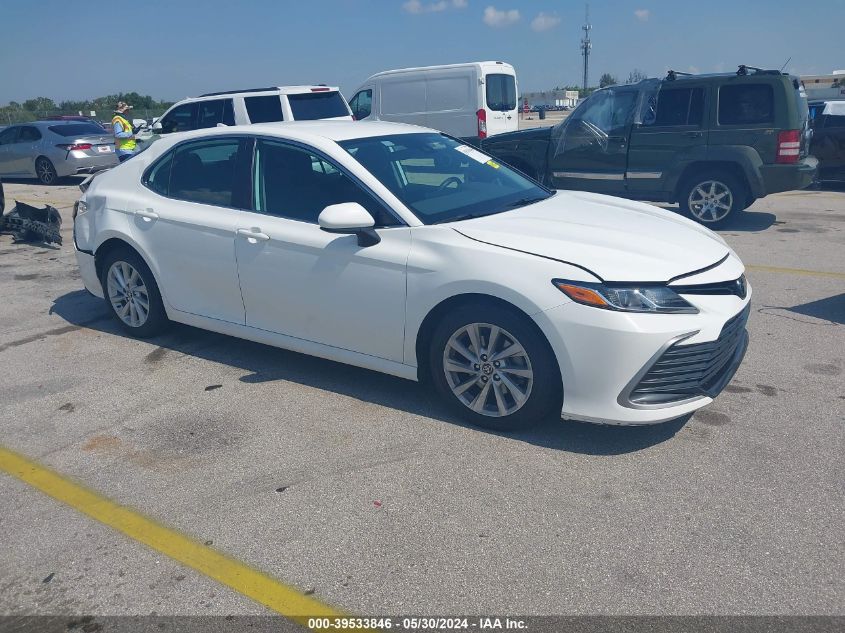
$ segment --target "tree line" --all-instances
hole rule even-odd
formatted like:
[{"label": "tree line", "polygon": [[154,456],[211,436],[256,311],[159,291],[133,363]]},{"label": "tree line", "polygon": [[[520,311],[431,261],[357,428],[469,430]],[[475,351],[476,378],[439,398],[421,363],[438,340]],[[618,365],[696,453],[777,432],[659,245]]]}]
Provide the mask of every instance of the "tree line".
[{"label": "tree line", "polygon": [[38,97],[21,102],[11,101],[5,106],[0,106],[0,125],[30,121],[47,116],[63,114],[72,115],[78,115],[80,111],[85,116],[89,116],[91,111],[97,112],[95,117],[102,120],[110,119],[115,106],[121,100],[134,106],[133,113],[143,117],[156,116],[162,113],[174,103],[166,101],[158,101],[149,95],[141,95],[136,92],[130,92],[103,96],[86,100],[67,100],[56,103],[53,99],[46,97]]}]

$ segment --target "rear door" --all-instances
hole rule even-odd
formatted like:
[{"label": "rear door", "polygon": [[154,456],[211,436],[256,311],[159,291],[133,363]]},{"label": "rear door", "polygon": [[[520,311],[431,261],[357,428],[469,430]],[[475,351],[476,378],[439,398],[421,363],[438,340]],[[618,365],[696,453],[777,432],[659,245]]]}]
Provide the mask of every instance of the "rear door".
[{"label": "rear door", "polygon": [[774,85],[766,77],[744,76],[729,77],[725,83],[718,86],[714,104],[709,107],[712,119],[709,135],[709,148],[717,150],[721,146],[749,146],[756,150],[765,164],[774,163],[776,158],[778,137],[775,126],[776,108]]},{"label": "rear door", "polygon": [[511,74],[499,73],[491,73],[484,76],[484,93],[487,121],[487,136],[492,135],[518,130],[516,77]]},{"label": "rear door", "polygon": [[707,125],[705,119],[707,98],[706,85],[684,80],[676,82],[662,82],[655,91],[645,91],[641,122],[634,125],[631,134],[626,179],[626,187],[629,192],[640,195],[668,190],[667,177],[685,163],[704,158],[708,139]]},{"label": "rear door", "polygon": [[553,131],[549,151],[550,182],[555,188],[580,190],[617,195],[625,193],[625,176],[627,164],[628,140],[633,122],[639,90],[632,86],[623,86],[599,90],[574,111],[564,123],[555,127]]}]

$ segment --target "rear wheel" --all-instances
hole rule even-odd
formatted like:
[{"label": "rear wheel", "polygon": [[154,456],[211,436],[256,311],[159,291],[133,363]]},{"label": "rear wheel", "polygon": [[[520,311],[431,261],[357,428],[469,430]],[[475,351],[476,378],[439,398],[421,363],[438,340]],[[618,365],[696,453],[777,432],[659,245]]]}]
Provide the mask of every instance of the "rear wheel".
[{"label": "rear wheel", "polygon": [[717,228],[725,224],[729,217],[745,208],[747,199],[747,193],[745,187],[739,178],[727,171],[714,170],[699,173],[687,178],[681,188],[679,196],[681,209],[689,215],[692,219],[711,228]]},{"label": "rear wheel", "polygon": [[42,156],[37,159],[35,164],[36,172],[38,179],[42,184],[49,185],[54,184],[58,178],[55,168],[52,163],[48,158]]},{"label": "rear wheel", "polygon": [[121,248],[108,253],[102,265],[102,277],[101,281],[106,302],[111,312],[125,330],[133,336],[141,338],[151,337],[159,333],[169,324],[157,285],[151,272],[141,257],[132,250]]},{"label": "rear wheel", "polygon": [[553,415],[559,416],[562,396],[559,371],[553,353],[540,332],[522,315],[495,305],[475,306],[467,305],[452,311],[436,326],[431,341],[428,363],[432,381],[443,399],[457,414],[475,425],[496,430],[526,429]]}]

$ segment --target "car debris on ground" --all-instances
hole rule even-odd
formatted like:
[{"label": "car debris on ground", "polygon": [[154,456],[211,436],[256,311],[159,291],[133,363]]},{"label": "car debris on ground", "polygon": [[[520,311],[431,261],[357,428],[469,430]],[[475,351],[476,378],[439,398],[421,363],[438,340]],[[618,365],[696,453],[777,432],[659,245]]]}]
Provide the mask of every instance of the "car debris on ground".
[{"label": "car debris on ground", "polygon": [[60,232],[62,221],[61,216],[56,208],[48,205],[43,208],[38,208],[16,200],[15,206],[8,214],[0,215],[0,233],[8,232],[12,234],[16,241],[27,242],[55,243],[61,245],[62,239]]}]

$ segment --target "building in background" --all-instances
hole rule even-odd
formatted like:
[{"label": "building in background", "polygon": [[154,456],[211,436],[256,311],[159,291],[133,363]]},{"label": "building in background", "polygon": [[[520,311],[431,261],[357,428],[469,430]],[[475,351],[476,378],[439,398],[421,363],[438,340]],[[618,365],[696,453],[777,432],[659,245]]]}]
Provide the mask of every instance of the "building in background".
[{"label": "building in background", "polygon": [[522,100],[523,104],[527,100],[529,107],[539,106],[550,107],[560,107],[564,106],[573,107],[578,103],[579,93],[577,90],[547,90],[549,91],[532,92],[522,93]]},{"label": "building in background", "polygon": [[802,75],[800,78],[806,92],[808,100],[845,100],[845,70],[835,70],[831,75]]}]

